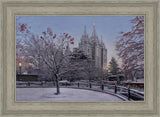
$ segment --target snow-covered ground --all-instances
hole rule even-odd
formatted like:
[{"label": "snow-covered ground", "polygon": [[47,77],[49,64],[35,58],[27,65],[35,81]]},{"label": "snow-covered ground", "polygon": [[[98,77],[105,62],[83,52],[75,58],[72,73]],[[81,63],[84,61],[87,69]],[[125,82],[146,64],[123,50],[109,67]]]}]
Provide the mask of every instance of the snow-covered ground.
[{"label": "snow-covered ground", "polygon": [[16,101],[122,101],[121,99],[115,96],[113,96],[109,94],[93,91],[80,89],[64,88],[60,88],[61,94],[59,95],[54,95],[55,91],[56,93],[56,88],[16,88]]}]

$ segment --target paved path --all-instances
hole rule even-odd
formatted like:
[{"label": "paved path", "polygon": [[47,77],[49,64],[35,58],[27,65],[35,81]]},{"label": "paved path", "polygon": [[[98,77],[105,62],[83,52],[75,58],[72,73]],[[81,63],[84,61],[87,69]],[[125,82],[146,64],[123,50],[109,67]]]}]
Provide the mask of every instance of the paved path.
[{"label": "paved path", "polygon": [[121,99],[115,96],[113,96],[109,94],[93,91],[80,89],[64,88],[60,88],[61,94],[59,95],[54,95],[55,91],[56,93],[56,88],[16,88],[16,101],[122,101]]}]

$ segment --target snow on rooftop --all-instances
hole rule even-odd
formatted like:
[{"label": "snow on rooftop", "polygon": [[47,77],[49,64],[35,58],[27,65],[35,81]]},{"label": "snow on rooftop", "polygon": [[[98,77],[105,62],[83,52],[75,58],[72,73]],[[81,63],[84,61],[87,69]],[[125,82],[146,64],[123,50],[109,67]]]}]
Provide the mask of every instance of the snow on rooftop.
[{"label": "snow on rooftop", "polygon": [[113,96],[109,94],[93,91],[80,89],[64,88],[60,88],[61,94],[59,95],[54,95],[55,91],[56,93],[56,88],[16,88],[16,101],[122,101],[121,99],[115,96]]}]

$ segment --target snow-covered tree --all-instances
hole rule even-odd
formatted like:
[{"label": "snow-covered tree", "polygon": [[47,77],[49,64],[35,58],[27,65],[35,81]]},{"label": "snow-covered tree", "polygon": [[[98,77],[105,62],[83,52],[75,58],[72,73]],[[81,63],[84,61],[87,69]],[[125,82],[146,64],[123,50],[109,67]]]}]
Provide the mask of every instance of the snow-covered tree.
[{"label": "snow-covered tree", "polygon": [[116,60],[113,56],[111,60],[109,63],[109,71],[112,75],[116,75],[117,74],[119,69],[118,66],[118,65]]},{"label": "snow-covered tree", "polygon": [[131,28],[131,30],[127,32],[120,32],[120,36],[117,38],[119,39],[116,44],[116,50],[118,51],[118,55],[122,60],[122,71],[125,75],[126,77],[131,78],[133,79],[136,75],[136,74],[141,72],[142,74],[144,71],[144,16],[136,16],[135,18],[131,20],[131,22],[133,25]]},{"label": "snow-covered tree", "polygon": [[41,36],[36,36],[32,34],[30,38],[26,39],[24,42],[24,51],[25,57],[26,55],[32,64],[33,64],[39,69],[44,72],[45,69],[45,73],[51,76],[52,80],[56,82],[57,91],[56,94],[60,94],[59,83],[60,76],[65,73],[68,72],[71,64],[69,61],[69,54],[65,54],[65,50],[71,45],[74,44],[74,38],[69,35],[70,34],[65,33],[61,34],[58,36],[55,34],[52,33],[54,32],[50,29],[52,28],[47,28],[47,30],[43,32]]},{"label": "snow-covered tree", "polygon": [[97,71],[98,71],[94,66],[94,61],[90,59],[88,59],[83,63],[84,67],[84,71],[87,75],[89,81],[94,80],[97,76]]},{"label": "snow-covered tree", "polygon": [[27,67],[27,64],[24,64],[28,61],[27,58],[24,58],[23,53],[23,48],[24,50],[23,45],[23,40],[25,40],[28,36],[30,33],[30,31],[31,27],[30,27],[26,24],[25,23],[21,23],[19,17],[16,17],[16,67],[17,69],[16,69],[18,73],[18,67],[19,67],[18,64],[21,63],[23,64],[23,69],[27,69],[28,65]]}]

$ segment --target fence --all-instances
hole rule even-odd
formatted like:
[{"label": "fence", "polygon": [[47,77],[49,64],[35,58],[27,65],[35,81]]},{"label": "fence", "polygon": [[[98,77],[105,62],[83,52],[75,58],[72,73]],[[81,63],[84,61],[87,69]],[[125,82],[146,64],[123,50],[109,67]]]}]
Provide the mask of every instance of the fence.
[{"label": "fence", "polygon": [[[97,83],[88,83],[74,82],[70,82],[72,83],[65,82],[67,83],[59,83],[60,87],[81,88],[90,89],[99,90],[97,91],[107,92],[118,95],[122,96],[128,99],[129,100],[134,100],[139,101],[144,100],[144,93],[134,89],[132,89],[129,87],[120,86],[116,85],[105,84]],[[17,82],[17,84],[16,82],[17,88],[24,87],[22,88],[27,87],[29,88],[34,87],[32,88],[39,87],[49,87],[47,88],[51,87],[55,87],[55,84],[51,82]]]}]

